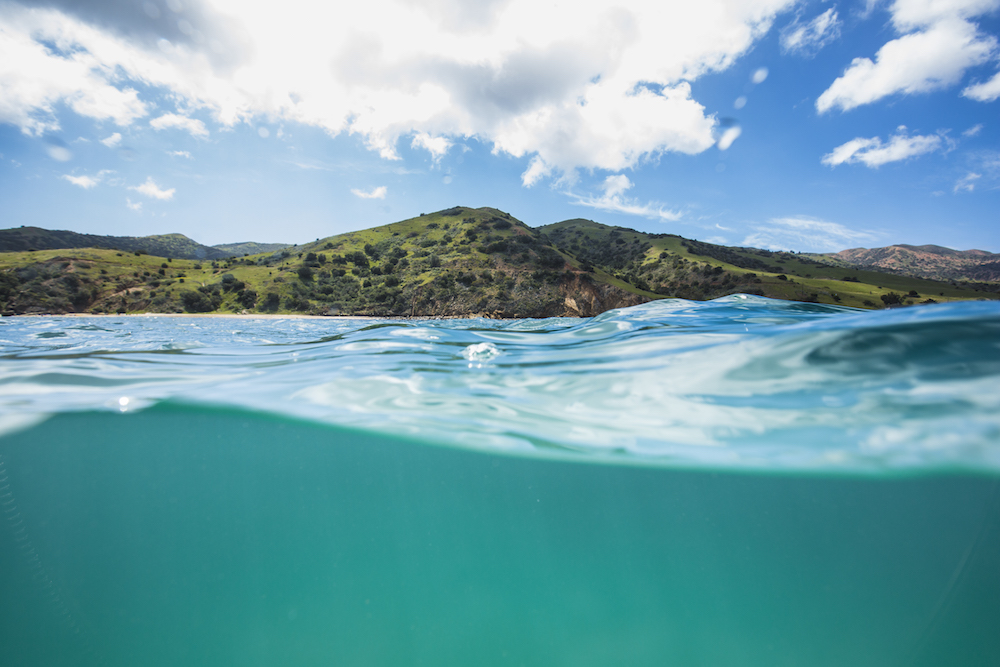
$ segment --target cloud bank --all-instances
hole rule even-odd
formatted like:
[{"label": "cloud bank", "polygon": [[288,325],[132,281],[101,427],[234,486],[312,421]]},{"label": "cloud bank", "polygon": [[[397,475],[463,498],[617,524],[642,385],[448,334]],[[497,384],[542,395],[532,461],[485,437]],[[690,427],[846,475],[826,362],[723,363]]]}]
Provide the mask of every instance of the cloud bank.
[{"label": "cloud bank", "polygon": [[[186,0],[182,3],[82,3],[69,0],[49,0],[41,4],[0,4],[0,119],[34,135],[58,129],[60,103],[84,116],[126,127],[160,110],[150,123],[155,129],[178,128],[204,138],[210,131],[192,112],[226,127],[257,120],[300,122],[337,134],[353,133],[386,159],[395,159],[401,138],[439,159],[457,139],[473,137],[492,145],[494,152],[531,160],[525,183],[582,169],[620,171],[667,152],[697,154],[714,146],[718,122],[692,95],[690,83],[708,73],[727,69],[769,30],[776,16],[794,5],[794,0],[707,0],[697,3],[595,0],[577,3],[570,9],[555,0],[489,0],[475,4],[450,0],[376,0],[354,4],[292,1],[280,5],[226,0]],[[816,25],[804,40],[822,38]],[[172,101],[176,110],[162,109],[161,99]]]}]

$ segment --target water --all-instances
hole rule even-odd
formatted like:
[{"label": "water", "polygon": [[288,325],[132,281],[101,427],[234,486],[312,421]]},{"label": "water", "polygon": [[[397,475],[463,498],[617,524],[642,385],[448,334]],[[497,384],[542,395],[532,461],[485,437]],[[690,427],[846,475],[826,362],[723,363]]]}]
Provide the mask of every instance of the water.
[{"label": "water", "polygon": [[585,320],[452,321],[135,317],[2,319],[0,330],[0,665],[21,665],[997,665],[1000,658],[1000,308],[988,302],[873,312],[736,296],[707,303],[662,301]]}]

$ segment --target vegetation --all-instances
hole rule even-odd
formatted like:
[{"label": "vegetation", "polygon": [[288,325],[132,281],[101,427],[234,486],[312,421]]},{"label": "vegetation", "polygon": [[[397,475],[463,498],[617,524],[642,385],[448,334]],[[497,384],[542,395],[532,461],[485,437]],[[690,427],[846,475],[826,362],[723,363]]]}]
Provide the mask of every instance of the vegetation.
[{"label": "vegetation", "polygon": [[575,219],[541,227],[537,229],[558,248],[586,264],[604,266],[618,279],[661,296],[694,299],[710,299],[738,292],[791,300],[872,308],[921,303],[973,299],[996,299],[999,285],[937,281],[871,270],[860,270],[841,263],[834,265],[823,262],[821,256],[714,245],[667,234],[648,234],[625,228],[609,226],[587,220]]},{"label": "vegetation", "polygon": [[[164,257],[191,259],[217,260],[252,252],[247,248],[269,245],[252,243],[230,244],[214,247],[204,246],[181,234],[174,234],[134,237],[99,236],[59,230],[47,230],[35,227],[21,227],[10,229],[0,230],[0,252],[12,252],[53,249],[98,248],[112,249],[127,252],[137,252]],[[258,252],[271,251],[276,248],[264,248],[252,250]],[[281,244],[270,244],[279,247],[286,247]]]},{"label": "vegetation", "polygon": [[828,265],[805,255],[711,245],[666,234],[657,235],[576,219],[534,229],[495,209],[458,207],[379,227],[321,239],[309,244],[211,260],[154,255],[141,249],[76,248],[23,250],[0,253],[0,310],[4,315],[42,313],[208,313],[298,313],[326,315],[529,317],[589,315],[661,297],[708,299],[734,293],[750,293],[779,298],[872,308],[974,298],[996,298],[996,294],[969,285],[940,282]]}]

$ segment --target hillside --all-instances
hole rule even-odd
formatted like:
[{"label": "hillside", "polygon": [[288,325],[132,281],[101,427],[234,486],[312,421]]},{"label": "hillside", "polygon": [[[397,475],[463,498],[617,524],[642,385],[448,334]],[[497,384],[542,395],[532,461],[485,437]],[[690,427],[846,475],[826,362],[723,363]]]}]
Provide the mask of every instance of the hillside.
[{"label": "hillside", "polygon": [[944,281],[1000,282],[1000,255],[980,250],[959,251],[935,245],[914,246],[908,245],[893,245],[874,249],[858,248],[814,256],[821,261],[843,267],[854,267]]},{"label": "hillside", "polygon": [[715,298],[736,292],[807,302],[830,303],[866,308],[980,298],[998,298],[997,294],[980,285],[970,286],[910,277],[878,271],[839,267],[819,261],[819,257],[801,254],[714,245],[667,234],[650,234],[581,219],[574,219],[537,228],[558,248],[586,266],[601,266],[620,280],[662,296],[701,300]]},{"label": "hillside", "polygon": [[320,315],[542,317],[553,316],[587,316],[665,296],[704,300],[738,292],[806,302],[831,303],[867,308],[998,297],[981,285],[963,285],[825,264],[814,256],[708,244],[668,234],[648,234],[578,218],[533,229],[498,209],[457,207],[379,227],[328,237],[308,244],[214,260],[184,259],[174,252],[170,257],[102,248],[39,250],[0,253],[0,314],[87,312],[92,313],[189,312],[306,313]]},{"label": "hillside", "polygon": [[656,298],[599,270],[583,271],[578,262],[557,251],[536,231],[496,209],[456,208],[380,227],[326,238],[277,251],[210,262],[159,257],[101,249],[54,250],[0,254],[0,307],[4,314],[79,312],[253,312],[399,316],[454,316],[529,317],[590,315]]},{"label": "hillside", "polygon": [[[166,258],[216,260],[244,254],[248,250],[204,246],[181,234],[156,235],[140,237],[100,236],[61,230],[48,230],[36,227],[20,227],[0,230],[0,252],[22,252],[36,250],[91,248],[101,248],[119,250],[132,253],[137,251]],[[230,244],[234,246],[255,245],[260,244]]]},{"label": "hillside", "polygon": [[281,243],[236,242],[236,243],[217,244],[211,247],[226,253],[230,257],[274,252],[291,246],[291,244]]}]

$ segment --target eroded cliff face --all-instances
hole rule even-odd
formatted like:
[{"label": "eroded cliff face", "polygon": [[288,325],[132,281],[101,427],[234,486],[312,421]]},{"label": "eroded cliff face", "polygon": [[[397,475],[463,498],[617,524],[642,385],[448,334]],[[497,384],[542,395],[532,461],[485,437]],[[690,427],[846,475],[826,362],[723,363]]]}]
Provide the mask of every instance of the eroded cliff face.
[{"label": "eroded cliff face", "polygon": [[603,283],[596,283],[578,274],[574,280],[568,282],[563,285],[564,298],[563,303],[565,311],[559,315],[570,317],[590,317],[614,309],[636,305],[650,301],[646,298],[626,291],[616,286]]}]

